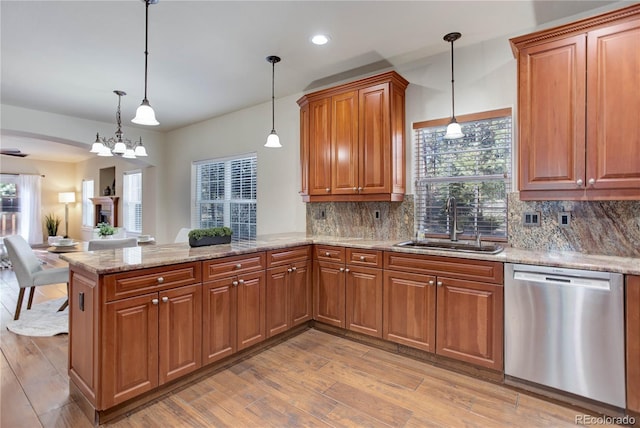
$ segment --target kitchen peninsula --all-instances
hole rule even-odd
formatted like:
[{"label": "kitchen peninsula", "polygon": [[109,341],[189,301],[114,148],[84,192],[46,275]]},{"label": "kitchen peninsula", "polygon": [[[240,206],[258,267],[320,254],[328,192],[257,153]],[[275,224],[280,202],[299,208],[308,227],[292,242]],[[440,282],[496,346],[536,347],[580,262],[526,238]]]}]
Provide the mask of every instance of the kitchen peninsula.
[{"label": "kitchen peninsula", "polygon": [[[394,246],[398,241],[378,241],[349,238],[309,237],[303,234],[284,234],[265,237],[252,242],[193,248],[185,244],[170,244],[61,255],[70,267],[70,318],[69,363],[70,390],[76,398],[82,398],[84,412],[96,424],[115,418],[165,393],[231,364],[238,359],[300,332],[312,325],[380,345],[408,348],[466,365],[498,382],[503,380],[502,345],[503,318],[502,310],[503,263],[510,262],[614,271],[630,275],[640,275],[640,264],[636,258],[611,257],[566,253],[534,252],[508,248],[496,255],[412,249]],[[425,299],[424,331],[403,331],[398,318],[392,315],[400,310],[399,295],[420,291]],[[450,325],[448,332],[436,331],[435,318],[458,313],[464,300],[456,298],[456,290],[466,289],[465,299],[474,299],[470,307],[464,309],[479,327],[477,331],[466,331],[452,319],[438,319],[438,325]],[[437,287],[438,303],[447,301],[447,306],[435,308]],[[438,287],[422,286],[437,278]],[[405,317],[419,317],[405,312]]]}]

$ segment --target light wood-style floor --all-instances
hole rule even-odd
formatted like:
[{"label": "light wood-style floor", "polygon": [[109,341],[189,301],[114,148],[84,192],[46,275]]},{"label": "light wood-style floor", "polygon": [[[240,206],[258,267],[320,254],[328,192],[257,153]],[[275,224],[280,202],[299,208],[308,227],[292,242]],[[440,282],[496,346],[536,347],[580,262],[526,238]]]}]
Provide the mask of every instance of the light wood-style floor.
[{"label": "light wood-style floor", "polygon": [[[575,426],[577,410],[553,404],[508,388],[468,377],[412,359],[311,329],[217,374],[189,386],[108,425],[116,427],[502,427]],[[92,426],[68,394],[67,357],[68,335],[46,338],[18,336],[5,329],[12,317],[18,290],[13,272],[4,269],[0,274],[1,330],[0,334],[1,406],[0,428],[35,427],[87,427]],[[66,286],[39,287],[34,303],[66,295]]]}]

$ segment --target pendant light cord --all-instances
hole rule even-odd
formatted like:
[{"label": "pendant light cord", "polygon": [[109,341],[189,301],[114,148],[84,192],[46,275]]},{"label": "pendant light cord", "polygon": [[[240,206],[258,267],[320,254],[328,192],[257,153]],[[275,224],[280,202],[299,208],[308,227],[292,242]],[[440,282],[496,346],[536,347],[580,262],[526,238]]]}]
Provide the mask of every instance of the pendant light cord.
[{"label": "pendant light cord", "polygon": [[145,14],[146,15],[145,20],[145,68],[144,91],[144,101],[148,102],[147,97],[147,81],[148,59],[148,11],[150,0],[145,0],[146,9]]},{"label": "pendant light cord", "polygon": [[275,132],[275,97],[274,92],[275,68],[275,64],[275,60],[270,62],[272,62],[272,132]]},{"label": "pendant light cord", "polygon": [[453,45],[453,41],[452,39],[450,43],[451,45],[451,82],[452,92],[451,90],[452,96],[452,119],[455,120],[455,106],[454,85],[454,56]]}]

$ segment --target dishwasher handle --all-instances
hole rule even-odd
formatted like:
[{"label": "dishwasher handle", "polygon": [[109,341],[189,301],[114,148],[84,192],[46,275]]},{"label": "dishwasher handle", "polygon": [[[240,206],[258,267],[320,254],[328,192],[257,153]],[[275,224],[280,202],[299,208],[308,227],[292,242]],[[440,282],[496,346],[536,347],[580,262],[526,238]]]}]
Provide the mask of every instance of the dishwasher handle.
[{"label": "dishwasher handle", "polygon": [[552,273],[515,271],[513,277],[515,281],[525,281],[529,283],[533,282],[539,284],[544,284],[560,286],[566,286],[579,287],[607,291],[611,289],[609,280],[604,279],[566,276],[560,275],[556,275]]}]

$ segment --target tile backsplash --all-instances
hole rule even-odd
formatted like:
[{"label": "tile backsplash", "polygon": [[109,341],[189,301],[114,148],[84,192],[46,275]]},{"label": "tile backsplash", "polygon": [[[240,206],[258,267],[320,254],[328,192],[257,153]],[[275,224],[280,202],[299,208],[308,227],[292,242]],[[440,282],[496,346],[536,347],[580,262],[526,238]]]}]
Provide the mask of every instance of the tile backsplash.
[{"label": "tile backsplash", "polygon": [[[411,238],[414,233],[414,203],[413,195],[405,195],[403,202],[318,202],[306,204],[307,234],[312,235],[333,236],[355,238],[387,240],[399,240]],[[380,214],[376,219],[376,212]]]},{"label": "tile backsplash", "polygon": [[[640,201],[520,201],[518,192],[508,194],[508,233],[509,243],[512,247],[534,250],[562,250],[627,257],[640,257]],[[404,202],[330,202],[306,204],[307,234],[315,235],[387,240],[399,240],[412,238],[414,234],[414,195],[405,195]],[[525,212],[539,213],[541,226],[524,226],[522,220]],[[565,227],[560,225],[558,215],[562,212],[570,212],[570,224]],[[375,218],[378,211],[380,218]]]},{"label": "tile backsplash", "polygon": [[[640,201],[519,201],[519,193],[515,192],[508,195],[508,228],[509,242],[513,247],[534,250],[564,250],[595,254],[629,257],[640,257]],[[540,226],[523,226],[523,216],[525,212],[540,213]],[[565,227],[560,226],[558,215],[564,211],[571,212],[569,225]]]}]

